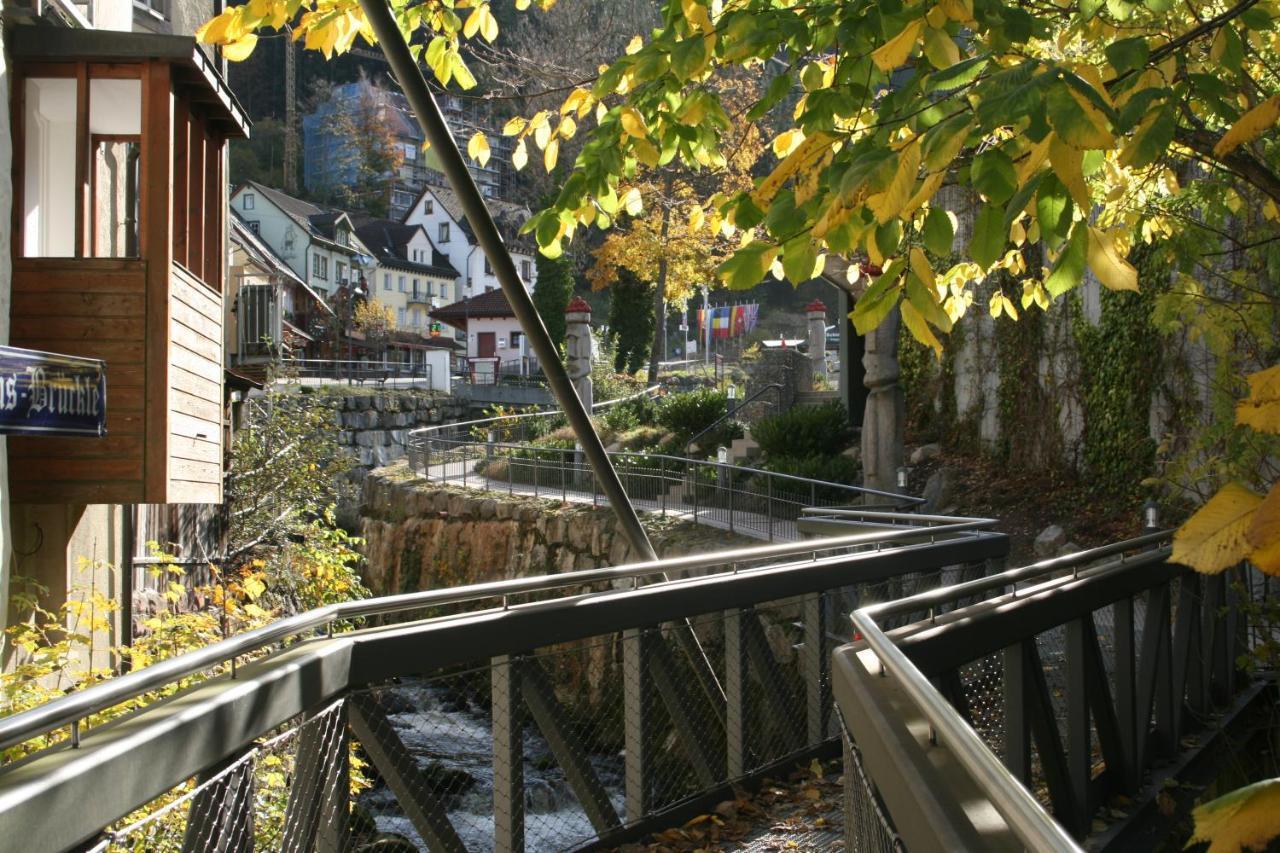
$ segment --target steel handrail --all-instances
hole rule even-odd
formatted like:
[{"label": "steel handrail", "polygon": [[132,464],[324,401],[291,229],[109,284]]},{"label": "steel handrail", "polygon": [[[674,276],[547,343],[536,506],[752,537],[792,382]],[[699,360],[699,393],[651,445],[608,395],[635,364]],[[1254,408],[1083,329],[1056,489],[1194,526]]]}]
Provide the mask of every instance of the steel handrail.
[{"label": "steel handrail", "polygon": [[[543,417],[562,413],[557,409],[546,409],[538,411],[519,413],[451,423],[426,426],[411,431],[406,435],[410,441],[429,434],[450,429],[469,429],[487,424]],[[650,396],[661,388],[657,384],[631,395],[597,403],[592,406],[593,412],[644,396]]]},{"label": "steel handrail", "polygon": [[735,406],[696,434],[686,442],[685,449],[686,456],[688,456],[694,444],[702,437],[734,416],[738,410],[769,391],[776,391],[778,395],[778,410],[782,409],[782,399],[783,385],[775,382],[762,387],[739,403],[735,400]]},{"label": "steel handrail", "polygon": [[[897,506],[915,506],[925,503],[924,498],[879,490],[869,487],[825,481],[751,467],[663,454],[646,453],[635,451],[608,451],[610,456],[662,460],[688,465],[710,466],[802,484],[807,488],[829,488],[839,489],[865,496],[872,496],[889,499]],[[448,438],[444,437],[427,437],[428,441],[459,446],[474,445],[497,449],[528,450],[555,452],[564,455],[577,453],[574,449],[540,446],[533,444],[506,442],[491,442],[469,437]],[[934,518],[953,518],[946,516],[933,516]],[[480,424],[488,421],[477,421],[471,423]],[[814,509],[819,512],[826,510]]]},{"label": "steel handrail", "polygon": [[[1018,582],[1090,563],[1102,558],[1168,540],[1170,532],[1160,531],[1117,543],[1043,561],[1025,567],[856,610],[850,616],[854,631],[877,656],[884,674],[892,675],[912,702],[987,797],[1017,837],[1031,850],[1076,853],[1082,850],[1069,833],[1048,814],[1031,792],[1007,769],[957,711],[932,685],[930,681],[881,629],[876,617],[919,611],[997,587],[1012,586],[1016,594]],[[1110,568],[1124,568],[1123,558]]]},{"label": "steel handrail", "polygon": [[[0,720],[0,749],[5,749],[75,722],[101,711],[291,637],[314,631],[323,631],[337,621],[552,590],[655,575],[675,571],[694,570],[764,559],[807,555],[815,559],[820,552],[866,545],[890,545],[920,534],[918,529],[903,528],[799,542],[780,543],[551,575],[510,579],[447,589],[402,594],[333,604],[297,614],[92,686],[40,706]],[[926,529],[939,533],[977,532],[995,523],[986,519],[934,526]]]}]

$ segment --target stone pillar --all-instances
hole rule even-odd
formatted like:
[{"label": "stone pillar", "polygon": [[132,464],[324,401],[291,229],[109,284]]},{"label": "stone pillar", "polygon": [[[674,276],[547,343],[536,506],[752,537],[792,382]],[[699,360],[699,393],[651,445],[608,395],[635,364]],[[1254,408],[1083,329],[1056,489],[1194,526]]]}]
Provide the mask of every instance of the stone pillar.
[{"label": "stone pillar", "polygon": [[896,471],[903,463],[905,409],[904,396],[898,383],[900,371],[897,355],[897,343],[900,319],[899,309],[895,308],[875,330],[866,335],[863,362],[868,393],[862,431],[862,460],[865,487],[896,492]]},{"label": "stone pillar", "polygon": [[593,391],[591,375],[592,359],[591,310],[589,304],[580,297],[574,297],[566,308],[566,369],[581,401],[588,412],[593,410]]},{"label": "stone pillar", "polygon": [[821,377],[825,380],[827,376],[825,352],[826,340],[826,305],[820,300],[816,299],[806,307],[806,314],[808,322],[808,340],[809,356],[812,366],[812,374],[814,378]]}]

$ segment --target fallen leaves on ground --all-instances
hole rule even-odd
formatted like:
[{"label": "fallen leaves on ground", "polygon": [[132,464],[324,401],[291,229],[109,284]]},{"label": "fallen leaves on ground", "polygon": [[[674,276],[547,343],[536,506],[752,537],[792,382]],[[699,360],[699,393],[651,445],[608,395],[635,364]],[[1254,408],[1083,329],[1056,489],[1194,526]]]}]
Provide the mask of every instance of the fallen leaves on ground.
[{"label": "fallen leaves on ground", "polygon": [[[681,826],[656,833],[641,842],[620,847],[617,853],[716,853],[745,850],[774,851],[817,849],[807,835],[826,832],[842,836],[842,781],[840,759],[822,762],[814,759],[808,767],[795,770],[784,780],[766,780],[755,794],[739,791],[737,798],[719,803],[710,813],[699,815]],[[821,850],[841,849],[843,842],[823,841]]]}]

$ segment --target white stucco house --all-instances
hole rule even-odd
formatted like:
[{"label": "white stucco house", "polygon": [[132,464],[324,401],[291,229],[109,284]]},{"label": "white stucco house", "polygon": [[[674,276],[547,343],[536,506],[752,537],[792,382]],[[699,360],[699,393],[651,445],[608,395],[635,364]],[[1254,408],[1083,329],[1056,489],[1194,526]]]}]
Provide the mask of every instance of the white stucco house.
[{"label": "white stucco house", "polygon": [[[457,271],[456,299],[461,300],[499,289],[500,285],[463,214],[460,201],[450,189],[427,185],[404,217],[404,225],[421,225],[429,238]],[[521,279],[527,289],[532,290],[536,280],[535,247],[532,240],[519,234],[519,229],[532,215],[527,207],[491,198],[485,200],[510,250]]]},{"label": "white stucco house", "polygon": [[483,383],[491,381],[500,374],[515,375],[526,375],[536,370],[536,364],[525,336],[512,308],[501,289],[495,288],[431,311],[432,318],[461,330],[466,340],[466,354],[472,381]]},{"label": "white stucco house", "polygon": [[376,261],[355,234],[354,224],[345,212],[323,208],[250,180],[236,188],[230,200],[231,207],[244,221],[249,229],[274,250],[307,285],[329,300],[341,285],[366,283],[376,271]]}]

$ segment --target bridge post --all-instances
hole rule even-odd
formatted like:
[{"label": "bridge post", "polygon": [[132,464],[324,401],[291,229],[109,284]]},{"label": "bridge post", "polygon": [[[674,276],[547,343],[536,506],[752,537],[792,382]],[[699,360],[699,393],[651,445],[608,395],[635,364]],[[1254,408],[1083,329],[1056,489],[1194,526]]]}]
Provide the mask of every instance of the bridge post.
[{"label": "bridge post", "polygon": [[493,737],[494,847],[500,853],[519,853],[524,850],[525,812],[523,766],[523,742],[520,710],[521,695],[518,671],[520,664],[517,658],[505,655],[494,658],[491,663],[491,694]]},{"label": "bridge post", "polygon": [[802,603],[804,642],[802,656],[806,690],[807,746],[817,746],[826,739],[828,716],[832,702],[824,677],[828,657],[824,652],[825,626],[823,594],[819,592],[806,595]]},{"label": "bridge post", "polygon": [[727,779],[734,780],[745,776],[745,700],[744,696],[747,679],[743,631],[743,611],[735,607],[724,612],[725,678],[724,686],[726,698],[726,753]]},{"label": "bridge post", "polygon": [[646,673],[646,654],[655,640],[647,629],[628,629],[623,632],[624,725],[625,747],[625,818],[627,822],[635,822],[647,816],[652,800],[648,782],[652,740],[651,704],[652,700],[651,682]]}]

